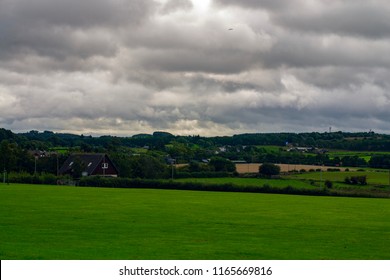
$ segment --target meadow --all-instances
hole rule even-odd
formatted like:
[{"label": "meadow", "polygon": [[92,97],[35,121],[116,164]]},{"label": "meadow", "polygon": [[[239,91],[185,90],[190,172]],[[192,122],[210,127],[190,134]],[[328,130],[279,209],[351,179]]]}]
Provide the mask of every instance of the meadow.
[{"label": "meadow", "polygon": [[339,172],[308,172],[300,174],[293,174],[286,176],[286,178],[295,179],[319,180],[327,180],[340,182],[344,182],[345,177],[360,176],[367,176],[367,180],[368,184],[373,185],[377,185],[388,186],[390,182],[390,176],[389,171],[385,170],[378,171],[372,170],[367,171],[361,171]]},{"label": "meadow", "polygon": [[289,186],[299,189],[304,188],[316,188],[308,182],[300,180],[299,177],[295,179],[295,178],[268,179],[262,178],[251,178],[229,177],[223,177],[221,178],[190,178],[176,179],[176,181],[181,182],[189,182],[209,184],[232,184],[238,186],[243,186],[241,187],[250,186],[259,187],[265,185],[267,185],[278,188],[283,188]]},{"label": "meadow", "polygon": [[141,189],[121,189],[12,184],[8,185],[0,184],[0,259],[7,259],[146,259],[336,259],[390,259],[390,200],[361,198],[329,197],[243,193]]},{"label": "meadow", "polygon": [[373,155],[389,155],[390,153],[390,152],[386,152],[382,151],[381,152],[371,151],[357,151],[337,150],[330,150],[328,153],[329,157],[332,159],[336,157],[343,158],[341,157],[350,156],[357,156],[363,159],[367,162],[370,160]]}]

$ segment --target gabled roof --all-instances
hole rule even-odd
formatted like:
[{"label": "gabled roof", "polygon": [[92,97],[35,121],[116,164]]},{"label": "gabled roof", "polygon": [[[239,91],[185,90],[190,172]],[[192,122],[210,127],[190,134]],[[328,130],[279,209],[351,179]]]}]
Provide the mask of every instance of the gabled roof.
[{"label": "gabled roof", "polygon": [[69,156],[62,166],[59,171],[62,174],[67,173],[72,170],[72,165],[73,165],[75,161],[81,161],[85,167],[84,171],[88,173],[88,175],[93,173],[94,170],[98,167],[99,163],[103,160],[106,155],[104,154],[74,154]]}]

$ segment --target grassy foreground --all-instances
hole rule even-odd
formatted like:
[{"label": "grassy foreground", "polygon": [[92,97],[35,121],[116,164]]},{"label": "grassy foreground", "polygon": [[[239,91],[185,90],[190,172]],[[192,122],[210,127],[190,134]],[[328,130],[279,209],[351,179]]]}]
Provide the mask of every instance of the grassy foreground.
[{"label": "grassy foreground", "polygon": [[0,259],[7,259],[277,259],[390,259],[390,199],[297,196],[266,194],[182,191],[168,190],[85,188],[12,184],[8,185],[0,184]]}]

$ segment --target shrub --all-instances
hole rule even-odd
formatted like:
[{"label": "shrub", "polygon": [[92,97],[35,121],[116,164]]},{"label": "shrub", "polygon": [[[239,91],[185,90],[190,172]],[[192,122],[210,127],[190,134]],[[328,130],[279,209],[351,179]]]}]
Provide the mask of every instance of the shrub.
[{"label": "shrub", "polygon": [[329,189],[333,187],[333,182],[329,180],[326,180],[325,182],[325,186]]},{"label": "shrub", "polygon": [[367,176],[363,175],[365,176],[356,176],[346,177],[344,180],[345,183],[353,185],[359,185],[357,184],[363,185],[367,185]]},{"label": "shrub", "polygon": [[12,172],[8,174],[8,182],[13,183],[37,184],[41,184],[56,185],[58,180],[64,179],[62,177],[58,177],[53,174],[49,173],[35,174],[31,174],[26,172],[14,173],[16,172]]},{"label": "shrub", "polygon": [[219,172],[232,172],[236,171],[236,167],[234,163],[227,159],[220,157],[214,157],[210,159],[209,165],[214,171]]},{"label": "shrub", "polygon": [[367,177],[365,176],[357,176],[358,183],[362,185],[367,185]]},{"label": "shrub", "polygon": [[269,177],[281,174],[280,173],[280,167],[277,165],[270,163],[265,163],[261,165],[260,164],[259,171],[260,175],[262,175],[268,177]]}]

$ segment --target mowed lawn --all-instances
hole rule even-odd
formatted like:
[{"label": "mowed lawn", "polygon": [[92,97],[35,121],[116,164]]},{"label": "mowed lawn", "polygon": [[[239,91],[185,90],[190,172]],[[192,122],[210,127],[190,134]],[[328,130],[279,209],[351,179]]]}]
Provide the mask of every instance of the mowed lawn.
[{"label": "mowed lawn", "polygon": [[265,194],[141,189],[123,189],[91,188],[5,184],[0,184],[0,259],[201,259],[390,259],[390,200],[384,199],[321,197]]}]

